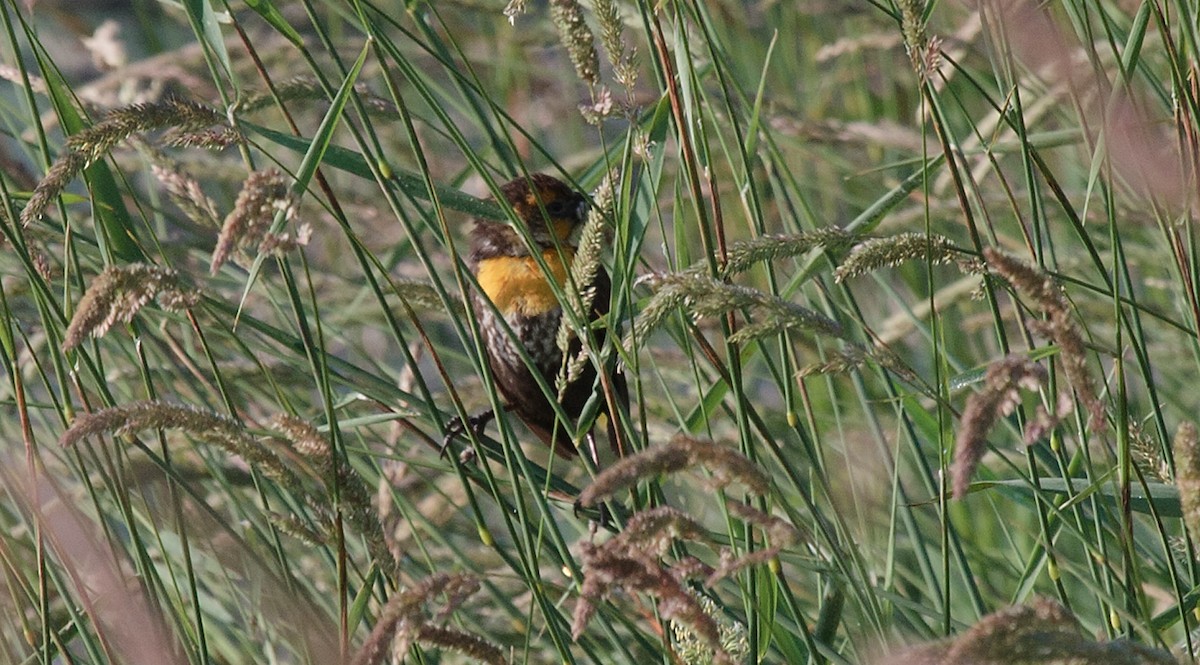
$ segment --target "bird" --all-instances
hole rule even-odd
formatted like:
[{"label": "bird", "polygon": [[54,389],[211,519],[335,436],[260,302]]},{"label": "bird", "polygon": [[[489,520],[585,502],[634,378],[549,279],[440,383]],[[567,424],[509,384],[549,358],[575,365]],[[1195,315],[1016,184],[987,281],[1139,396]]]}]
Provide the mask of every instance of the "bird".
[{"label": "bird", "polygon": [[[571,237],[587,218],[588,200],[558,178],[542,173],[534,173],[508,181],[499,190],[516,215],[513,223],[476,218],[469,233],[467,264],[479,287],[471,300],[491,375],[505,402],[505,410],[516,415],[542,443],[564,458],[574,458],[578,452],[571,436],[589,400],[599,391],[607,418],[610,445],[618,456],[622,447],[611,408],[627,408],[628,394],[624,376],[614,367],[606,368],[599,383],[597,369],[590,361],[572,378],[557,400],[573,427],[566,427],[558,420],[554,406],[535,378],[537,372],[554,393],[564,358],[557,339],[563,310],[549,279],[553,279],[561,289],[569,288],[567,279],[576,250]],[[608,314],[611,284],[608,273],[599,266],[590,284],[577,285],[581,293],[594,287],[590,322]],[[447,443],[467,427],[480,434],[496,413],[489,410],[469,418],[467,424],[456,418],[448,428]],[[593,348],[601,348],[605,338],[604,326],[592,327]],[[581,340],[573,336],[568,345],[568,358],[577,357],[582,347]],[[599,462],[592,431],[586,435],[591,459]],[[538,251],[548,271],[544,270],[529,250]],[[517,345],[523,348],[531,363],[524,360]],[[524,234],[513,225],[522,224]]]}]

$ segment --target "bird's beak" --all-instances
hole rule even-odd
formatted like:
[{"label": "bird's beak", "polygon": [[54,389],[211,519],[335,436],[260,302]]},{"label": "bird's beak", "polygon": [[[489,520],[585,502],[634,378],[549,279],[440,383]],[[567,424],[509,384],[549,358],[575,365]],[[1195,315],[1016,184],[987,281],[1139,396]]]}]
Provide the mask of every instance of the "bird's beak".
[{"label": "bird's beak", "polygon": [[575,212],[577,219],[581,224],[587,220],[590,204],[586,198],[580,197]]}]

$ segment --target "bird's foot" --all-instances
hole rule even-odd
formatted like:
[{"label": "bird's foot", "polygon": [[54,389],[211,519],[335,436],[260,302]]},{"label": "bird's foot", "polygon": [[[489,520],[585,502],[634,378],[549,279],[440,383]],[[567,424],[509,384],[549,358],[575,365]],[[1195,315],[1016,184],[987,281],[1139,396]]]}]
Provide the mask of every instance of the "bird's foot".
[{"label": "bird's foot", "polygon": [[443,458],[448,454],[453,440],[469,431],[477,437],[481,435],[490,421],[495,418],[495,412],[490,409],[468,417],[465,421],[460,417],[456,416],[449,421],[446,426],[447,432],[443,440],[440,454]]}]

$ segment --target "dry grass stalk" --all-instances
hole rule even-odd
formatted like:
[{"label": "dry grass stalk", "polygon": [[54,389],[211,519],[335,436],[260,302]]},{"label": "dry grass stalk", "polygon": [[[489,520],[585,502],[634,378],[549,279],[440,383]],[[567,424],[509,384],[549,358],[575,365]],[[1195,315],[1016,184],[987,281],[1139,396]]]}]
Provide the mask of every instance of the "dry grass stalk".
[{"label": "dry grass stalk", "polygon": [[1102,431],[1106,425],[1104,407],[1087,366],[1087,358],[1082,333],[1073,316],[1069,302],[1056,280],[1040,270],[1014,257],[992,248],[986,248],[983,254],[990,269],[1006,279],[1016,290],[1030,299],[1046,315],[1046,320],[1037,326],[1037,331],[1058,345],[1063,368],[1069,382],[1090,414],[1088,425],[1093,431]]},{"label": "dry grass stalk", "polygon": [[456,652],[468,657],[474,661],[499,665],[507,665],[511,662],[505,656],[501,648],[477,634],[436,625],[425,623],[417,628],[415,642],[428,646],[436,647]]},{"label": "dry grass stalk", "polygon": [[175,405],[160,401],[141,401],[79,415],[60,439],[60,445],[70,447],[89,437],[106,434],[116,437],[129,436],[146,429],[163,429],[180,430],[202,441],[218,446],[243,459],[252,467],[278,482],[290,491],[304,494],[303,485],[299,478],[282,460],[277,453],[247,434],[239,423],[222,415],[188,406]]},{"label": "dry grass stalk", "polygon": [[163,185],[173,203],[192,221],[204,227],[220,227],[220,222],[215,203],[204,192],[197,180],[179,170],[177,166],[158,156],[151,168],[153,174]]},{"label": "dry grass stalk", "polygon": [[625,340],[626,345],[631,345],[633,339],[643,339],[661,325],[676,310],[684,308],[696,319],[719,316],[735,310],[754,309],[762,315],[762,320],[747,326],[748,330],[740,331],[732,341],[737,342],[787,330],[805,330],[821,335],[842,338],[844,332],[840,324],[820,313],[758,290],[725,282],[691,270],[677,273],[653,276],[645,280],[656,292],[636,319],[631,336]]},{"label": "dry grass stalk", "polygon": [[[321,85],[319,80],[312,76],[298,76],[276,83],[271,93],[263,92],[248,95],[238,106],[238,110],[243,113],[250,113],[284,103],[295,101],[310,101],[323,102],[328,101],[328,93]],[[396,106],[389,101],[374,94],[366,84],[359,83],[354,86],[355,93],[369,114],[395,117],[397,113]]]},{"label": "dry grass stalk", "polygon": [[40,219],[53,201],[81,171],[105,155],[119,143],[138,133],[168,128],[178,132],[200,131],[216,125],[225,126],[225,118],[212,108],[185,100],[172,98],[154,103],[136,104],[111,111],[102,120],[67,139],[65,150],[54,162],[44,178],[37,186],[21,214],[21,223],[26,226]]},{"label": "dry grass stalk", "polygon": [[[464,600],[479,590],[479,579],[469,575],[450,575],[438,573],[430,576],[411,589],[394,595],[382,610],[370,635],[351,661],[352,665],[377,665],[383,662],[389,651],[404,654],[413,643],[422,642],[459,652],[485,663],[503,664],[507,662],[500,648],[476,635],[454,629],[437,626],[436,622],[441,622],[460,606]],[[447,597],[446,603],[436,612],[431,615],[424,609],[442,594]]]},{"label": "dry grass stalk", "polygon": [[510,25],[514,25],[516,17],[521,14],[525,13],[526,9],[527,0],[509,0],[502,14],[508,19]]},{"label": "dry grass stalk", "polygon": [[784,522],[737,502],[730,502],[732,512],[765,530],[773,543],[771,547],[739,557],[726,548],[720,551],[721,566],[715,570],[697,559],[689,557],[667,566],[662,560],[676,539],[703,542],[710,541],[702,526],[687,514],[670,507],[660,507],[640,512],[632,517],[622,532],[601,545],[583,544],[581,553],[584,566],[584,579],[573,615],[572,634],[578,639],[603,600],[617,590],[643,593],[658,599],[658,609],[663,617],[674,622],[677,635],[686,636],[694,655],[705,657],[700,662],[735,662],[745,658],[744,626],[724,620],[717,608],[687,586],[688,579],[703,578],[709,588],[732,573],[776,556],[780,548],[794,541],[795,530]]},{"label": "dry grass stalk", "polygon": [[935,264],[955,263],[963,272],[971,274],[982,274],[985,266],[978,258],[967,256],[954,246],[948,238],[934,234],[928,235],[921,233],[904,233],[889,237],[869,239],[857,245],[834,272],[835,280],[841,282],[886,267],[893,267],[912,260],[926,260]]},{"label": "dry grass stalk", "polygon": [[903,42],[913,68],[923,82],[929,80],[940,65],[940,38],[927,36],[925,15],[926,5],[925,0],[898,0],[897,4],[900,11]]},{"label": "dry grass stalk", "polygon": [[0,79],[6,80],[23,87],[27,85],[30,90],[40,95],[46,95],[48,91],[48,87],[44,79],[28,72],[22,73],[22,71],[16,67],[6,64],[0,64]]},{"label": "dry grass stalk", "polygon": [[841,374],[856,370],[866,364],[870,357],[870,353],[864,346],[856,344],[849,344],[843,349],[829,353],[825,361],[804,366],[797,370],[796,379],[802,379],[815,375]]},{"label": "dry grass stalk", "polygon": [[236,247],[247,247],[258,243],[260,253],[269,250],[274,240],[268,232],[277,213],[281,212],[288,221],[295,216],[297,201],[290,188],[290,180],[274,168],[251,173],[247,178],[231,212],[226,216],[212,256],[210,271],[214,275]]},{"label": "dry grass stalk", "polygon": [[709,574],[705,581],[705,586],[712,587],[720,580],[728,577],[749,566],[766,563],[777,557],[782,550],[798,541],[800,534],[792,524],[780,518],[763,512],[749,505],[739,502],[732,501],[727,504],[731,513],[746,522],[755,525],[765,532],[770,543],[767,547],[737,556],[729,549],[721,550],[720,565]]},{"label": "dry grass stalk", "polygon": [[[744,627],[741,631],[721,622],[719,612],[686,586],[689,579],[703,578],[707,587],[750,565],[758,564],[777,556],[781,548],[795,542],[797,533],[790,524],[735,501],[729,503],[731,513],[765,531],[771,546],[739,557],[730,549],[719,549],[720,566],[715,569],[691,556],[667,566],[662,560],[676,540],[712,542],[699,522],[677,509],[665,506],[642,511],[631,517],[623,531],[603,544],[583,543],[581,553],[584,576],[572,621],[573,635],[578,639],[603,600],[617,590],[644,593],[655,598],[660,616],[677,624],[696,654],[704,654],[700,662],[731,663],[745,658]],[[664,445],[651,448],[621,459],[604,470],[580,495],[579,504],[588,507],[643,478],[703,465],[710,470],[717,489],[738,482],[755,494],[766,494],[770,490],[769,480],[758,467],[737,452],[710,442],[681,435]]]},{"label": "dry grass stalk", "polygon": [[622,35],[624,26],[618,3],[614,0],[592,0],[591,4],[600,26],[600,38],[612,65],[615,80],[626,89],[627,94],[631,96],[637,80],[636,49],[627,49]]},{"label": "dry grass stalk", "polygon": [[258,251],[264,254],[282,254],[294,251],[309,244],[313,233],[312,225],[305,223],[300,223],[294,232],[285,232],[276,234],[268,233],[264,235],[262,240],[259,244]]},{"label": "dry grass stalk", "polygon": [[1141,471],[1152,480],[1163,483],[1172,483],[1172,475],[1171,466],[1164,457],[1162,449],[1157,438],[1148,433],[1140,423],[1131,421],[1128,428],[1128,436],[1130,451],[1134,462]]},{"label": "dry grass stalk", "polygon": [[868,362],[872,362],[909,384],[917,386],[922,385],[921,378],[884,344],[879,344],[872,348],[853,343],[847,343],[842,349],[828,353],[826,361],[803,366],[794,374],[798,380],[814,375],[839,374],[857,370]]},{"label": "dry grass stalk", "polygon": [[286,414],[279,414],[272,420],[271,427],[282,434],[293,449],[313,463],[330,496],[334,496],[334,487],[337,486],[338,505],[350,527],[363,536],[371,554],[383,571],[395,570],[396,563],[387,544],[378,512],[373,506],[369,489],[360,476],[342,457],[335,455],[329,440],[314,427],[300,419]]},{"label": "dry grass stalk", "polygon": [[109,70],[118,69],[128,64],[128,56],[124,43],[119,38],[121,27],[120,23],[111,19],[106,19],[96,28],[91,36],[82,38],[81,42],[92,58],[93,65],[99,70]]},{"label": "dry grass stalk", "polygon": [[[275,451],[248,435],[236,421],[196,408],[148,400],[79,416],[59,441],[66,448],[88,437],[106,434],[119,437],[150,429],[180,430],[207,443],[214,444],[245,460],[248,464],[304,499],[326,528],[333,522],[326,503],[308,491],[300,478]],[[287,438],[291,447],[312,463],[329,489],[336,481],[340,490],[340,507],[348,525],[365,538],[367,546],[380,568],[391,573],[396,564],[386,543],[376,510],[372,509],[370,495],[358,474],[344,462],[335,462],[327,442],[313,427],[296,418],[281,415],[271,424]],[[296,537],[310,541],[324,541],[326,536],[315,531],[297,516],[271,515],[271,521]]]},{"label": "dry grass stalk", "polygon": [[[702,610],[714,619],[717,624],[720,638],[720,650],[727,654],[737,663],[749,662],[750,648],[745,625],[728,617],[714,601],[706,595],[694,594]],[[674,621],[671,626],[676,645],[676,652],[683,663],[699,665],[710,665],[716,661],[717,651],[711,647],[686,624]]]},{"label": "dry grass stalk", "polygon": [[600,603],[614,592],[620,590],[644,593],[657,599],[657,609],[662,618],[687,625],[691,631],[713,654],[713,662],[732,665],[733,659],[722,647],[719,626],[681,579],[649,553],[637,548],[584,543],[581,552],[585,576],[573,614],[572,633],[576,640],[580,637]]},{"label": "dry grass stalk", "polygon": [[550,0],[550,17],[559,33],[561,42],[566,49],[574,66],[578,76],[590,86],[595,87],[599,82],[599,59],[595,47],[595,38],[585,20],[582,6],[576,0]]},{"label": "dry grass stalk", "polygon": [[[327,500],[314,494],[274,448],[248,434],[239,423],[222,415],[188,406],[174,405],[158,401],[145,401],[109,408],[78,416],[61,438],[60,444],[69,448],[90,437],[105,434],[117,437],[128,436],[147,429],[180,430],[200,440],[217,446],[244,459],[246,463],[303,499],[325,526],[332,522]],[[360,476],[344,461],[336,460],[326,439],[312,426],[292,416],[280,415],[273,420],[272,427],[284,437],[289,449],[301,455],[327,487],[327,495],[332,494],[334,483],[338,486],[340,500],[338,504],[349,526],[364,537],[370,552],[381,569],[390,573],[395,569],[395,560],[387,546],[377,512],[372,507],[370,493]],[[312,541],[324,541],[326,537],[310,529],[309,522],[287,515],[274,515],[271,520],[298,537]]]},{"label": "dry grass stalk", "polygon": [[640,511],[632,516],[618,535],[608,542],[617,541],[618,547],[631,547],[660,556],[667,552],[673,540],[679,539],[695,541],[702,541],[708,538],[702,525],[687,514],[673,507],[662,506]]},{"label": "dry grass stalk", "polygon": [[605,86],[601,86],[592,93],[593,100],[589,103],[580,105],[579,110],[585,121],[593,125],[599,126],[603,120],[610,118],[620,109],[620,105],[614,102],[611,91]]},{"label": "dry grass stalk", "polygon": [[192,130],[171,129],[165,132],[162,138],[162,143],[169,146],[179,148],[198,148],[212,150],[216,150],[228,147],[232,145],[244,142],[244,137],[234,128],[227,126]]},{"label": "dry grass stalk", "polygon": [[179,311],[195,306],[201,298],[198,291],[181,286],[177,273],[172,269],[146,264],[134,264],[126,266],[109,266],[91,284],[81,299],[66,331],[62,348],[67,352],[82,343],[87,336],[101,337],[116,323],[131,321],[138,311],[150,301],[155,299],[164,310]]},{"label": "dry grass stalk", "polygon": [[273,511],[263,511],[271,523],[282,532],[309,545],[318,546],[327,543],[329,539],[326,533],[311,526],[309,520],[303,519],[296,515],[284,514]]},{"label": "dry grass stalk", "polygon": [[[609,220],[612,219],[616,185],[619,179],[619,172],[609,172],[593,195],[594,205],[589,209],[588,217],[580,231],[578,245],[571,265],[569,278],[565,290],[564,313],[560,320],[556,338],[557,346],[563,354],[564,365],[556,380],[556,386],[560,396],[588,363],[588,345],[583,343],[576,357],[570,357],[569,351],[572,339],[586,339],[588,322],[592,319],[596,289],[592,286],[601,266],[603,247],[610,229]],[[575,326],[576,322],[581,322],[583,326]]]},{"label": "dry grass stalk", "polygon": [[123,436],[151,427],[160,428],[182,429],[198,436],[218,436],[224,438],[236,438],[244,436],[240,425],[233,421],[217,414],[188,407],[180,407],[159,402],[140,402],[119,407],[113,407],[78,416],[59,441],[62,447],[72,447],[88,437],[104,434]]},{"label": "dry grass stalk", "polygon": [[1019,388],[1034,391],[1039,390],[1046,379],[1046,370],[1033,361],[1021,355],[1010,355],[990,365],[985,376],[983,389],[971,396],[964,410],[956,439],[955,458],[951,471],[954,498],[962,498],[966,494],[971,477],[987,449],[987,435],[998,419],[1011,413],[1020,403]]},{"label": "dry grass stalk", "polygon": [[1126,641],[1093,642],[1081,635],[1079,625],[1074,616],[1057,600],[1042,598],[1026,606],[1015,606],[986,616],[959,637],[913,646],[874,661],[874,665],[1024,665],[1030,663],[1046,665],[1177,665],[1177,661],[1165,651]]},{"label": "dry grass stalk", "polygon": [[[787,235],[764,235],[749,240],[736,242],[728,250],[726,263],[722,266],[720,276],[726,278],[745,271],[757,264],[806,254],[814,249],[823,248],[832,253],[839,253],[854,243],[859,236],[838,227],[828,227],[799,234]],[[707,272],[707,264],[698,264],[688,270],[701,273]]]},{"label": "dry grass stalk", "polygon": [[805,330],[840,338],[844,332],[839,324],[820,313],[754,289],[726,283],[725,280],[760,263],[796,256],[819,248],[838,253],[853,243],[856,236],[834,226],[801,234],[782,236],[768,235],[736,243],[730,247],[718,280],[709,276],[707,264],[696,264],[678,273],[654,276],[644,280],[658,291],[639,315],[630,336],[624,341],[628,346],[633,338],[643,338],[659,326],[677,309],[686,306],[695,318],[721,315],[736,309],[753,308],[760,310],[764,319],[745,325],[730,338],[733,343],[741,343],[793,329]]},{"label": "dry grass stalk", "polygon": [[754,494],[765,495],[770,491],[769,479],[759,467],[736,451],[707,440],[678,435],[667,444],[651,447],[632,455],[621,458],[603,470],[579,495],[580,506],[589,507],[605,499],[645,478],[676,472],[702,465],[713,474],[713,484],[719,489],[737,481]]},{"label": "dry grass stalk", "polygon": [[865,51],[886,51],[899,46],[902,42],[902,37],[892,32],[857,34],[850,37],[843,37],[821,47],[813,57],[814,62],[822,64],[849,55],[856,55]]}]

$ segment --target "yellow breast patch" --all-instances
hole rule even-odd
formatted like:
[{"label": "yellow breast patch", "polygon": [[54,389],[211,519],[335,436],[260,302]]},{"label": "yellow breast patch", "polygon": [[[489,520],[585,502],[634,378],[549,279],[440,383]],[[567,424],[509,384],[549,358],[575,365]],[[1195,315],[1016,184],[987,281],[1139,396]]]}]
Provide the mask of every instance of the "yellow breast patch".
[{"label": "yellow breast patch", "polygon": [[[559,303],[547,278],[533,257],[497,257],[478,261],[477,280],[483,291],[503,315],[518,313],[528,316],[537,316],[557,307]],[[544,250],[542,256],[557,284],[565,284],[569,262],[573,259],[574,252],[572,248],[562,247],[563,257],[567,263],[560,259],[558,252],[553,248]]]}]

